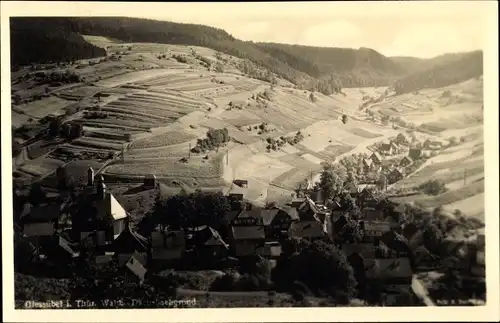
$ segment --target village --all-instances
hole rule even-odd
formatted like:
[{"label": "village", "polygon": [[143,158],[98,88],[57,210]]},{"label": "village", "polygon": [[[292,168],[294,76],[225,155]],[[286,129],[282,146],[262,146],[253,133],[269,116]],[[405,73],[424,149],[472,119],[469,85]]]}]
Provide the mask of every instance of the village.
[{"label": "village", "polygon": [[[384,193],[388,185],[396,182],[405,176],[404,169],[422,157],[422,148],[409,148],[408,138],[401,135],[390,143],[380,145],[379,151],[362,160],[364,172],[386,173],[387,180],[384,188],[374,182],[362,183],[344,182],[342,193],[327,200],[318,187],[297,192],[292,201],[286,205],[268,204],[265,208],[254,205],[244,198],[249,182],[241,178],[233,182],[240,190],[224,196],[229,208],[224,218],[228,229],[223,233],[209,225],[183,225],[182,221],[168,220],[164,223],[154,223],[145,230],[133,225],[130,214],[107,188],[104,177],[88,169],[86,186],[78,191],[47,194],[41,189],[32,190],[19,204],[20,192],[14,193],[16,243],[26,245],[33,260],[37,262],[70,262],[80,258],[90,259],[97,268],[115,262],[131,282],[141,284],[150,273],[168,268],[220,269],[237,267],[239,263],[257,256],[269,260],[273,269],[285,253],[290,238],[309,242],[324,241],[338,247],[352,267],[358,282],[363,279],[375,279],[383,285],[380,303],[388,305],[410,305],[430,302],[425,294],[417,295],[414,277],[420,266],[439,266],[441,259],[426,248],[425,224],[406,220],[406,207],[391,202]],[[484,234],[468,247],[471,261],[467,270],[474,271],[473,275],[484,277]],[[152,175],[144,178],[143,189],[158,191],[158,180]],[[387,157],[396,153],[404,153],[398,164],[384,163]],[[58,178],[64,182],[64,172],[60,170]]]}]

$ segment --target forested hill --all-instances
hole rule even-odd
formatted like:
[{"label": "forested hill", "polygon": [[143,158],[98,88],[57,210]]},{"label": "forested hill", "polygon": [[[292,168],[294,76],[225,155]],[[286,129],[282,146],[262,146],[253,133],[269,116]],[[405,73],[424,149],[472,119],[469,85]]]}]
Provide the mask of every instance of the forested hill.
[{"label": "forested hill", "polygon": [[[369,48],[353,49],[299,46],[282,44],[245,42],[234,38],[224,30],[196,24],[186,24],[135,18],[109,17],[64,17],[44,18],[11,18],[11,33],[12,61],[16,64],[25,64],[31,62],[93,57],[103,55],[103,50],[88,43],[78,34],[83,34],[107,37],[127,42],[153,42],[207,47],[228,54],[249,60],[302,88],[319,91],[325,94],[337,93],[341,87],[383,86],[391,85],[400,79],[405,84],[415,79],[420,79],[419,74],[424,72],[433,77],[438,77],[437,72],[428,72],[439,66],[449,64],[450,68],[440,67],[437,71],[451,72],[453,64],[461,64],[457,58],[463,56],[442,56],[437,60],[424,60],[409,58],[389,58]],[[439,84],[477,73],[477,56],[472,56],[468,69],[475,70],[468,73],[457,73],[435,82]],[[419,81],[415,84],[433,84]]]},{"label": "forested hill", "polygon": [[71,61],[88,58],[106,56],[106,51],[85,41],[82,36],[65,28],[49,24],[42,20],[30,18],[11,18],[10,23],[11,64],[14,66],[19,65],[24,65],[32,63],[40,63],[66,61]]},{"label": "forested hill", "polygon": [[478,77],[483,74],[483,55],[482,51],[473,51],[473,52],[454,54],[447,54],[432,59],[426,60],[422,67],[415,72],[399,80],[395,85],[396,94],[406,93],[416,91],[421,89],[442,87],[462,82],[469,79]]},{"label": "forested hill", "polygon": [[289,65],[316,78],[320,78],[328,77],[333,74],[340,79],[342,86],[346,87],[357,86],[373,86],[388,85],[398,78],[408,73],[409,70],[374,50],[367,48],[354,49],[350,48],[338,48],[318,47],[269,43],[257,43],[256,46],[262,50],[285,62]]}]

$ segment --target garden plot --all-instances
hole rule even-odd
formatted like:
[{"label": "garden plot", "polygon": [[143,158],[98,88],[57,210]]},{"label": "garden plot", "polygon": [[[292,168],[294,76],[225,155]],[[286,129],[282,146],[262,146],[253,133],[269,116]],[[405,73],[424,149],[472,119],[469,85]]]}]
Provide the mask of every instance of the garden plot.
[{"label": "garden plot", "polygon": [[254,136],[248,134],[221,120],[213,118],[209,118],[200,124],[203,126],[209,128],[215,129],[228,128],[229,136],[235,141],[242,144],[250,144],[262,140],[258,137]]},{"label": "garden plot", "polygon": [[31,159],[39,158],[39,157],[49,153],[55,149],[60,145],[66,141],[60,138],[55,138],[57,139],[41,140],[36,142],[28,146],[27,149],[28,157]]},{"label": "garden plot", "polygon": [[19,127],[20,127],[24,124],[30,123],[28,122],[33,119],[33,118],[24,114],[21,114],[13,110],[11,111],[11,115],[12,127],[18,128]]},{"label": "garden plot", "polygon": [[82,137],[72,141],[72,145],[77,146],[87,147],[100,149],[113,150],[117,150],[115,151],[121,150],[125,142],[116,140],[110,140],[92,137]]},{"label": "garden plot", "polygon": [[227,111],[227,110],[222,113],[219,118],[225,122],[239,128],[245,128],[244,131],[247,127],[255,125],[262,122],[263,120],[257,117],[253,114],[247,111],[243,110],[233,110]]},{"label": "garden plot", "polygon": [[114,174],[143,176],[152,174],[160,177],[177,178],[187,178],[191,177],[198,178],[220,178],[222,175],[222,161],[223,155],[219,154],[219,156],[210,158],[206,161],[200,157],[196,158],[192,158],[186,163],[181,162],[176,159],[157,159],[135,160],[116,163],[106,168],[106,174]]},{"label": "garden plot", "polygon": [[23,172],[31,175],[36,177],[39,176],[43,176],[48,174],[56,170],[60,166],[64,165],[64,162],[56,159],[48,158],[38,158],[38,159],[30,161],[23,165],[19,167],[19,170]]},{"label": "garden plot", "polygon": [[[477,195],[484,193],[484,180],[479,180],[459,189],[455,190],[450,190],[446,192],[436,196],[420,195],[414,195],[406,197],[402,197],[394,198],[394,201],[398,203],[413,202],[424,208],[431,209],[440,206],[448,205],[453,203],[457,203]],[[481,209],[484,209],[484,201],[478,204],[480,205],[476,205],[477,208],[475,213],[480,212]]]},{"label": "garden plot", "polygon": [[87,97],[93,96],[95,95],[104,89],[104,88],[99,87],[95,86],[79,86],[77,87],[71,88],[66,90],[58,91],[58,94],[62,97],[70,99],[77,100]]},{"label": "garden plot", "polygon": [[277,177],[272,181],[271,185],[273,185],[293,191],[297,188],[298,184],[304,182],[304,180],[309,179],[311,175],[311,170],[307,170],[298,168],[294,168]]},{"label": "garden plot", "polygon": [[128,141],[128,139],[131,139],[140,134],[145,133],[142,131],[136,131],[117,129],[112,129],[114,130],[109,129],[94,127],[84,126],[83,130],[85,134],[85,136],[90,137],[94,137],[113,140]]},{"label": "garden plot", "polygon": [[179,71],[167,69],[153,69],[149,70],[129,72],[129,73],[119,75],[97,82],[98,86],[107,88],[110,87],[115,87],[123,85],[129,83],[137,83],[151,78],[173,74],[179,73]]},{"label": "garden plot", "polygon": [[128,120],[108,118],[104,119],[84,119],[80,121],[84,126],[84,127],[88,126],[89,127],[102,129],[110,131],[121,131],[133,133],[147,131],[151,128],[150,126]]},{"label": "garden plot", "polygon": [[196,139],[191,141],[185,142],[179,144],[168,146],[164,146],[148,148],[141,148],[131,149],[126,152],[125,158],[132,160],[148,159],[159,158],[157,159],[166,158],[170,158],[174,157],[178,158],[185,157],[187,158],[190,154],[190,148],[195,147],[196,143]]},{"label": "garden plot", "polygon": [[183,131],[167,131],[165,133],[134,141],[130,146],[131,150],[132,149],[153,148],[158,147],[174,145],[191,141],[197,138],[196,136],[190,133]]},{"label": "garden plot", "polygon": [[23,111],[27,116],[38,118],[42,118],[50,114],[59,115],[63,115],[65,112],[64,108],[70,104],[70,102],[66,100],[57,97],[51,96],[52,97],[43,98],[40,100],[34,101],[27,104],[20,105],[16,107],[19,111]]},{"label": "garden plot", "polygon": [[348,152],[354,149],[354,146],[353,146],[337,144],[335,145],[331,145],[327,146],[324,150],[317,152],[326,155],[332,158],[335,158]]},{"label": "garden plot", "polygon": [[318,168],[317,166],[318,164],[309,160],[304,158],[303,156],[299,156],[294,154],[289,154],[291,155],[286,155],[279,158],[278,159],[283,162],[288,164],[294,167],[305,170],[314,170]]},{"label": "garden plot", "polygon": [[473,216],[479,216],[484,221],[485,201],[485,197],[484,192],[469,197],[459,201],[448,204],[443,206],[447,211],[452,212],[457,209],[466,215]]},{"label": "garden plot", "polygon": [[237,176],[243,178],[252,177],[269,183],[281,174],[286,172],[293,168],[291,165],[269,157],[263,154],[256,154],[258,155],[253,155],[247,159],[241,162],[238,166]]}]

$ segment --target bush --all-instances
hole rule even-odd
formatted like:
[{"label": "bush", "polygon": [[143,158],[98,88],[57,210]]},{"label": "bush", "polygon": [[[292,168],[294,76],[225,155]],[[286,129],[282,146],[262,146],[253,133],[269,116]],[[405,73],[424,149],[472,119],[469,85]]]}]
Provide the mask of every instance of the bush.
[{"label": "bush", "polygon": [[417,188],[423,192],[428,195],[433,195],[435,196],[443,193],[447,191],[447,189],[444,182],[443,182],[439,180],[430,180],[418,186]]}]

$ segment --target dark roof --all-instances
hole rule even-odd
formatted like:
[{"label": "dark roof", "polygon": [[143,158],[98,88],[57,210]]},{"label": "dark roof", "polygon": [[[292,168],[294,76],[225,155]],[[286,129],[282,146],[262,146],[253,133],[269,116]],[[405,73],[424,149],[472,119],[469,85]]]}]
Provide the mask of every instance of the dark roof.
[{"label": "dark roof", "polygon": [[163,231],[157,229],[151,233],[151,243],[153,247],[163,247],[175,249],[176,248],[181,248],[185,246],[185,242],[186,236],[184,230],[169,230],[168,228]]},{"label": "dark roof", "polygon": [[229,222],[232,222],[241,212],[241,210],[232,210],[227,213],[227,218]]},{"label": "dark roof", "polygon": [[405,225],[402,231],[403,236],[407,239],[411,239],[413,236],[418,230],[417,226],[415,224],[411,223],[410,223],[406,225]]},{"label": "dark roof", "polygon": [[311,199],[307,198],[305,202],[301,205],[300,206],[298,210],[300,220],[312,220],[317,218],[315,216],[319,211],[315,204]]},{"label": "dark roof", "polygon": [[22,212],[20,218],[23,222],[35,222],[52,221],[56,219],[60,216],[61,208],[60,204],[53,203],[49,204],[42,204],[35,206],[31,205],[30,203],[26,203]]},{"label": "dark roof", "polygon": [[409,250],[408,241],[403,235],[393,232],[395,231],[390,231],[383,234],[380,239],[386,246],[395,251],[402,252],[408,252]]},{"label": "dark roof", "polygon": [[300,220],[297,208],[284,206],[285,207],[280,207],[277,214],[285,213],[283,214],[285,214],[293,220]]},{"label": "dark roof", "polygon": [[251,218],[262,219],[262,209],[259,207],[252,206],[252,209],[249,210],[245,209],[240,212],[237,216],[237,218]]},{"label": "dark roof", "polygon": [[278,213],[279,211],[279,209],[269,209],[267,210],[262,210],[261,215],[263,220],[263,224],[266,225],[270,225],[274,218]]},{"label": "dark roof", "polygon": [[373,155],[374,156],[378,159],[381,160],[382,159],[379,153],[377,152],[373,152],[371,156],[370,155],[370,159]]},{"label": "dark roof", "polygon": [[262,226],[235,226],[237,227],[232,227],[233,237],[237,240],[249,239],[250,240],[256,240],[265,239],[265,234],[264,227]]},{"label": "dark roof", "polygon": [[147,239],[133,230],[130,225],[127,225],[125,229],[113,242],[112,248],[116,252],[121,252],[126,253],[138,251],[140,252],[144,252],[148,250],[148,243]]},{"label": "dark roof", "polygon": [[389,150],[391,148],[391,144],[389,143],[383,143],[380,145],[380,149],[383,150]]},{"label": "dark roof", "polygon": [[228,244],[224,241],[218,232],[218,231],[208,226],[204,226],[204,228],[194,233],[194,236],[195,244],[199,246],[216,246],[214,245],[222,246],[226,248],[229,248]]}]

